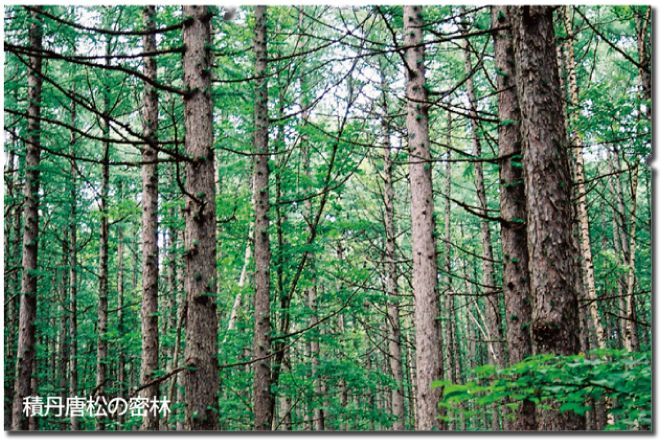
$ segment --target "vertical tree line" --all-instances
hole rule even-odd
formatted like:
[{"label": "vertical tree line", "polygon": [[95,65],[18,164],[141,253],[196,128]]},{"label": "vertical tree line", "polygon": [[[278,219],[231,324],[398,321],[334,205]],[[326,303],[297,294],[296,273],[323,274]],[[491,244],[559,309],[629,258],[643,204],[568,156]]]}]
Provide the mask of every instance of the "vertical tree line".
[{"label": "vertical tree line", "polygon": [[[5,9],[5,419],[10,430],[515,430],[650,429],[651,285],[651,174],[644,161],[651,156],[651,8],[639,6],[331,6],[227,8],[190,6],[12,6]],[[97,406],[97,415],[25,412],[38,397],[83,397]],[[114,414],[110,402],[115,399],[170,401],[167,411]]]}]

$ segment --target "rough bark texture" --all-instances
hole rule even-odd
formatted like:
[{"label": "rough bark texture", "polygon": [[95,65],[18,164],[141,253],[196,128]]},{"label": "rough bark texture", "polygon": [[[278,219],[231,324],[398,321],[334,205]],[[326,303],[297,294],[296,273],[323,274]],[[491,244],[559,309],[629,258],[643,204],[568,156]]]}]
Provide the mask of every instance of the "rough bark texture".
[{"label": "rough bark texture", "polygon": [[[525,190],[521,165],[523,149],[520,129],[521,119],[515,84],[515,66],[512,37],[510,29],[503,29],[494,34],[495,65],[498,70],[497,80],[499,117],[498,140],[500,161],[500,206],[502,251],[503,257],[503,287],[507,324],[506,340],[509,351],[509,364],[515,364],[532,354],[532,343],[530,331],[532,316],[532,305],[530,293],[527,244]],[[532,430],[536,429],[534,404],[526,400],[518,409],[513,411],[514,417],[507,428],[509,430]],[[509,24],[510,7],[495,5],[492,9],[492,20],[493,26],[501,27]]]},{"label": "rough bark texture", "polygon": [[[522,118],[522,133],[526,149],[523,159],[527,208],[527,233],[531,292],[534,300],[532,318],[532,334],[536,353],[550,353],[559,355],[576,354],[579,349],[578,333],[579,329],[576,284],[576,270],[573,264],[571,189],[571,180],[568,156],[568,146],[563,118],[554,35],[552,8],[547,6],[524,6],[513,8],[511,17],[516,65],[516,83]],[[560,413],[556,404],[552,409],[538,412],[539,430],[568,430],[582,428],[583,420],[572,413]]]},{"label": "rough bark texture", "polygon": [[[579,232],[579,245],[581,257],[582,275],[590,317],[594,327],[597,346],[602,349],[606,347],[607,339],[598,309],[598,302],[595,284],[594,269],[590,238],[584,168],[583,145],[581,137],[577,130],[573,129],[571,133],[572,143],[572,150],[575,156],[574,169],[574,185],[577,187],[575,191],[577,199],[577,216]],[[572,21],[569,15],[568,7],[563,7],[563,16],[565,27],[568,37],[566,41],[567,54],[566,63],[569,89],[570,105],[576,109],[579,104],[579,93],[577,81],[573,40],[574,36],[573,32]]]},{"label": "rough bark texture", "polygon": [[218,351],[217,334],[218,325],[216,311],[217,276],[216,271],[216,224],[212,119],[211,78],[211,52],[210,13],[207,6],[183,6],[183,13],[187,20],[184,25],[183,38],[185,47],[184,58],[184,82],[187,92],[185,99],[185,143],[186,153],[190,159],[186,165],[185,234],[185,257],[186,265],[185,288],[187,303],[185,362],[188,368],[184,376],[186,408],[186,428],[192,430],[217,430],[217,392],[219,380],[217,355]]},{"label": "rough bark texture", "polygon": [[394,216],[394,201],[393,168],[390,139],[391,133],[388,112],[387,96],[385,90],[385,81],[381,80],[381,85],[383,89],[383,113],[382,124],[384,140],[384,200],[385,216],[384,220],[386,237],[385,250],[386,272],[386,288],[388,296],[387,311],[389,326],[389,336],[388,340],[389,362],[392,376],[395,382],[391,392],[391,413],[396,419],[392,425],[392,430],[404,430],[405,415],[404,410],[403,379],[403,371],[401,355],[401,338],[399,304],[398,281],[396,263],[396,242]]},{"label": "rough bark texture", "polygon": [[[30,57],[28,75],[28,130],[25,161],[26,173],[24,188],[24,206],[23,211],[24,223],[22,257],[22,273],[19,318],[19,328],[14,391],[12,413],[12,430],[28,430],[28,422],[21,411],[24,397],[34,394],[31,381],[34,374],[33,369],[36,358],[35,324],[37,308],[37,276],[35,272],[37,268],[39,217],[39,168],[41,151],[40,144],[40,123],[42,83],[41,73],[42,69],[42,58],[38,55]],[[29,32],[30,46],[37,52],[41,50],[43,32],[40,12],[41,6],[32,11],[32,21]]]},{"label": "rough bark texture", "polygon": [[[159,274],[158,249],[158,170],[155,161],[157,157],[158,103],[157,89],[145,82],[143,101],[143,134],[147,142],[142,153],[142,277],[143,291],[141,313],[142,342],[141,383],[145,384],[154,379],[154,372],[158,370],[158,278]],[[155,30],[155,6],[145,6],[142,11],[145,30]],[[157,70],[155,57],[147,56],[144,60],[144,75],[156,82]],[[146,412],[141,429],[146,430],[158,430],[158,413]],[[157,51],[155,33],[143,36],[143,52],[153,52]],[[159,395],[159,387],[157,383],[142,390],[140,396],[150,399]]]},{"label": "rough bark texture", "polygon": [[407,101],[407,115],[406,120],[410,153],[409,170],[411,189],[412,242],[413,264],[413,285],[415,308],[414,314],[416,327],[416,413],[415,430],[429,430],[440,427],[437,404],[442,391],[431,387],[431,382],[442,378],[441,354],[439,350],[442,346],[438,319],[437,270],[436,253],[434,233],[435,227],[429,143],[427,92],[425,88],[425,74],[423,36],[422,32],[423,20],[421,7],[406,5],[404,9],[405,54],[407,77],[406,93]]},{"label": "rough bark texture", "polygon": [[270,259],[269,222],[268,213],[269,209],[268,122],[268,92],[267,83],[266,6],[256,6],[255,11],[255,34],[254,41],[255,65],[255,97],[254,116],[255,122],[254,145],[255,154],[254,177],[255,231],[254,235],[255,251],[255,293],[254,300],[255,322],[254,347],[253,354],[257,361],[254,366],[254,430],[271,430],[273,413],[271,386],[271,370],[268,355],[271,349],[270,334],[271,330],[270,317]]}]

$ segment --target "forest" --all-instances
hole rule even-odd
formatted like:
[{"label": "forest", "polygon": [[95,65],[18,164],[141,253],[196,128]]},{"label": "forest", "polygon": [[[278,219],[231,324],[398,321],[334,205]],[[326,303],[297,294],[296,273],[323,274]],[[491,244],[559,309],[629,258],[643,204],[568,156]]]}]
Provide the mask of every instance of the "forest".
[{"label": "forest", "polygon": [[583,430],[652,431],[652,88],[652,9],[647,6],[473,6],[469,5],[277,6],[37,6],[13,5],[4,7],[4,243],[4,428],[13,431],[538,431]]}]

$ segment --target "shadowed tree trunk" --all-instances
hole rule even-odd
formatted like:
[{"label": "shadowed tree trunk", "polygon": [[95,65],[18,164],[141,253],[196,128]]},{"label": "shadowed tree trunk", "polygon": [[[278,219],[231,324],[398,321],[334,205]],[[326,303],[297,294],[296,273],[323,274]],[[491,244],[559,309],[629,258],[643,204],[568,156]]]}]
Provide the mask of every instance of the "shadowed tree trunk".
[{"label": "shadowed tree trunk", "polygon": [[[527,235],[530,264],[530,287],[533,299],[532,332],[536,353],[548,353],[560,355],[576,354],[579,350],[579,328],[576,283],[576,270],[573,259],[572,222],[571,183],[568,148],[563,118],[553,24],[553,8],[546,6],[524,6],[512,8],[511,20],[513,33],[516,68],[516,83],[521,112],[523,141],[526,149],[523,159],[527,208]],[[538,429],[543,430],[569,430],[582,428],[585,421],[572,412],[560,413],[556,402],[550,410],[538,411]]]},{"label": "shadowed tree trunk", "polygon": [[[521,117],[515,85],[516,68],[513,53],[513,43],[510,29],[503,29],[495,33],[494,49],[495,53],[495,64],[498,71],[497,81],[499,117],[498,140],[500,161],[500,206],[502,250],[504,264],[503,271],[503,288],[507,318],[507,330],[506,337],[509,353],[509,364],[515,364],[532,354],[532,345],[530,327],[532,316],[528,266],[529,262],[527,245],[525,189],[521,164],[523,153],[522,139],[520,131]],[[534,430],[536,426],[534,404],[526,400],[519,408],[513,411],[513,418],[506,429],[511,430]],[[495,5],[492,9],[492,26],[507,26],[510,22],[510,7]]]},{"label": "shadowed tree trunk", "polygon": [[[39,231],[39,200],[40,174],[39,169],[41,153],[40,134],[40,127],[42,84],[42,59],[38,54],[29,58],[28,81],[28,133],[26,143],[26,157],[25,161],[26,173],[24,188],[24,203],[23,212],[24,222],[22,260],[22,274],[19,315],[19,329],[12,413],[12,430],[28,430],[28,421],[22,411],[24,398],[37,392],[32,388],[32,380],[36,357],[35,325],[37,309],[37,271]],[[29,45],[37,52],[41,50],[43,32],[40,12],[43,7],[35,7],[31,13],[31,22],[29,32]]]},{"label": "shadowed tree trunk", "polygon": [[416,415],[415,430],[429,430],[440,427],[437,404],[442,392],[431,387],[431,383],[442,378],[442,357],[439,350],[442,346],[438,320],[439,308],[437,289],[437,271],[436,252],[434,232],[435,228],[430,156],[427,94],[425,80],[424,50],[422,28],[424,24],[421,7],[404,5],[405,58],[407,77],[406,93],[407,103],[407,114],[406,121],[408,132],[411,196],[413,275],[412,281],[415,305],[414,315],[416,328]]},{"label": "shadowed tree trunk", "polygon": [[187,368],[184,377],[186,407],[185,428],[191,430],[214,430],[218,428],[217,392],[219,382],[216,301],[217,285],[216,262],[216,227],[214,154],[213,149],[211,82],[211,43],[210,22],[212,15],[207,6],[191,6],[183,6],[183,14],[187,19],[183,28],[184,52],[184,83],[187,92],[185,98],[185,147],[189,160],[186,165],[185,206],[185,288],[187,303],[185,361]]},{"label": "shadowed tree trunk", "polygon": [[254,430],[271,430],[273,413],[271,386],[271,374],[269,353],[271,349],[270,334],[271,330],[270,319],[270,247],[268,228],[269,195],[268,182],[269,178],[268,131],[268,90],[267,85],[266,6],[256,6],[255,11],[255,33],[254,40],[255,64],[255,100],[254,111],[255,127],[254,140],[255,160],[253,185],[254,189],[255,220],[254,224],[255,264],[255,294],[254,298],[255,326],[253,357],[260,360],[254,364]]},{"label": "shadowed tree trunk", "polygon": [[[142,278],[143,292],[141,312],[142,346],[141,375],[141,383],[145,384],[154,379],[154,374],[158,369],[158,278],[159,274],[158,249],[158,172],[157,165],[158,113],[158,97],[156,88],[145,82],[143,101],[143,134],[147,142],[142,153],[142,246]],[[155,6],[145,6],[143,10],[143,18],[145,30],[155,30]],[[144,75],[155,82],[157,75],[156,59],[152,56],[146,56],[144,60]],[[158,430],[158,413],[146,412],[142,424],[142,430]],[[155,33],[143,36],[143,48],[146,53],[157,51]],[[140,396],[150,399],[159,395],[159,387],[156,383],[140,391]]]}]

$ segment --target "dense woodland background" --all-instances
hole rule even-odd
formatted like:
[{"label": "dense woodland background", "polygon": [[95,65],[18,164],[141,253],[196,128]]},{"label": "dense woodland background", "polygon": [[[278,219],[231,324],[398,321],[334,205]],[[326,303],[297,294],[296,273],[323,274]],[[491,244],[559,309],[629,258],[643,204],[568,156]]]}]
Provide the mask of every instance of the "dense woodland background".
[{"label": "dense woodland background", "polygon": [[[651,171],[651,9],[643,6],[488,7],[458,6],[269,7],[11,6],[5,8],[4,123],[4,391],[6,428],[40,430],[403,430],[468,430],[651,429]],[[166,396],[174,402],[168,418],[24,418],[22,398],[30,396]]]}]

